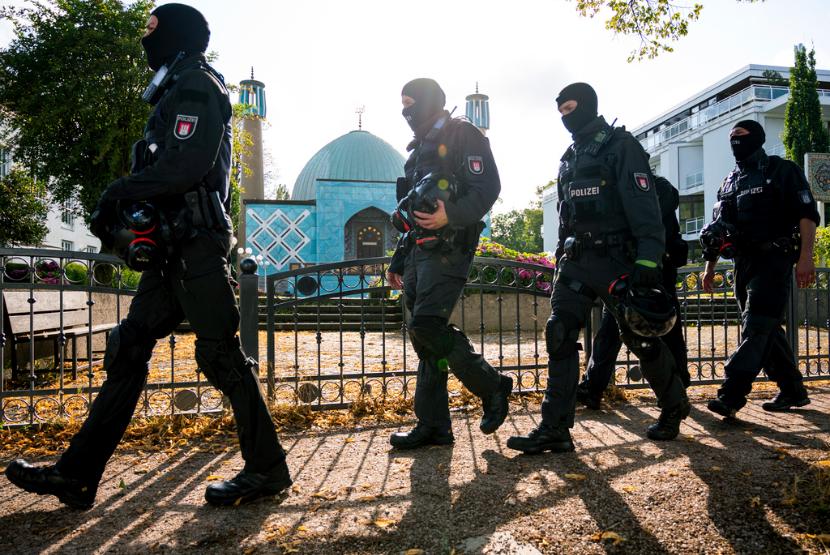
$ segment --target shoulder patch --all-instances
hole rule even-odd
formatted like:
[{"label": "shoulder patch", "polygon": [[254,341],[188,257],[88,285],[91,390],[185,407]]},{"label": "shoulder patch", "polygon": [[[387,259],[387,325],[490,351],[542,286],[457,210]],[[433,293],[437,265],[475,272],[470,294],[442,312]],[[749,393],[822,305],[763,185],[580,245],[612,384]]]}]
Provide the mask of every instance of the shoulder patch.
[{"label": "shoulder patch", "polygon": [[180,140],[186,140],[192,137],[198,124],[198,116],[193,116],[181,114],[177,114],[174,126],[174,137]]},{"label": "shoulder patch", "polygon": [[799,193],[800,199],[803,204],[810,204],[813,202],[813,198],[811,192],[808,190],[801,190]]},{"label": "shoulder patch", "polygon": [[484,162],[482,156],[467,156],[467,166],[470,173],[474,175],[480,175],[484,173]]},{"label": "shoulder patch", "polygon": [[634,173],[633,175],[634,183],[635,187],[640,190],[644,192],[648,192],[651,188],[651,181],[647,173]]}]

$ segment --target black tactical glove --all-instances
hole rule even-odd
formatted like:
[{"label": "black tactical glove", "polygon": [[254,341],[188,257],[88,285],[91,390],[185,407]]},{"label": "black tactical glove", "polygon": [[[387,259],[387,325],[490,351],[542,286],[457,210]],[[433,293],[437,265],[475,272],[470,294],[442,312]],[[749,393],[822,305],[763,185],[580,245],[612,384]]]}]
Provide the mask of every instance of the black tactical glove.
[{"label": "black tactical glove", "polygon": [[[661,273],[660,269],[656,264],[652,267],[650,261],[638,261],[635,262],[631,280],[632,286],[637,287],[653,287],[659,285],[661,281]],[[646,264],[641,263],[646,262]]]}]

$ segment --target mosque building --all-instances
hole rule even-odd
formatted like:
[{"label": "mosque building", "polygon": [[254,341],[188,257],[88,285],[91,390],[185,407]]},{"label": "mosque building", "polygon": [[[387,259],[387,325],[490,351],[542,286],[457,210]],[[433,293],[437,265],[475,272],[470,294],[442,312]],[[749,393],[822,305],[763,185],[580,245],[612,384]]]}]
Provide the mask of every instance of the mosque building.
[{"label": "mosque building", "polygon": [[[239,235],[242,247],[251,249],[254,256],[261,255],[268,274],[311,265],[385,256],[396,244],[398,233],[391,224],[389,217],[396,207],[396,179],[404,174],[404,157],[390,144],[363,128],[362,119],[357,128],[329,142],[310,158],[296,179],[290,200],[264,200],[259,182],[246,186],[245,180],[251,181],[257,173],[243,178],[242,218]],[[467,98],[466,116],[484,133],[489,126],[489,98],[477,91]],[[257,107],[256,126],[265,116],[264,84],[253,79],[240,84],[240,102]],[[261,145],[255,145],[252,153],[260,152],[259,174],[261,179]],[[252,137],[261,139],[261,130],[258,136],[252,132]]]}]

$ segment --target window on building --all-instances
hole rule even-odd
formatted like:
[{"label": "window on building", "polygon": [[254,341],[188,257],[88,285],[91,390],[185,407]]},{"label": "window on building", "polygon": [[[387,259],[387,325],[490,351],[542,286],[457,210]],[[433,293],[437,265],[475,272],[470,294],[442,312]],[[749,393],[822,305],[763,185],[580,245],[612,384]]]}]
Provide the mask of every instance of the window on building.
[{"label": "window on building", "polygon": [[67,251],[73,251],[74,249],[74,243],[71,241],[65,240],[61,240],[62,250]]},{"label": "window on building", "polygon": [[71,210],[68,204],[65,204],[62,211],[61,218],[62,224],[66,227],[70,228],[74,228],[75,216]]},{"label": "window on building", "polygon": [[97,248],[94,246],[88,246],[83,250],[88,253],[93,253],[93,254],[98,252]]},{"label": "window on building", "polygon": [[694,196],[681,197],[679,206],[680,214],[680,222],[681,232],[687,234],[698,233],[703,226],[705,221],[705,212],[703,195],[692,195]]}]

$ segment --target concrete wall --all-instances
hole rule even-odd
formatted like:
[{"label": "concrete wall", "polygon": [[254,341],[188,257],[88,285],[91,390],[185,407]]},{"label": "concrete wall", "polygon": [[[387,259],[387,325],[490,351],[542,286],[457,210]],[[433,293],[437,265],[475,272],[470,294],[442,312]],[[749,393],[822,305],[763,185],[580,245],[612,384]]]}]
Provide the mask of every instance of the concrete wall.
[{"label": "concrete wall", "polygon": [[[543,335],[546,322],[550,314],[550,302],[548,297],[542,296],[535,297],[528,294],[522,294],[518,295],[505,293],[500,304],[496,294],[485,294],[481,296],[474,294],[463,300],[463,312],[464,318],[462,320],[462,301],[458,303],[449,321],[466,330],[468,335],[479,331],[482,320],[482,303],[483,305],[483,319],[486,333],[498,332],[500,327],[504,333],[512,333],[515,338],[515,328],[517,320],[517,302],[518,306],[519,321],[523,334],[534,330],[534,325]],[[534,315],[534,299],[537,305]],[[499,313],[499,305],[501,305],[501,319]]]}]

